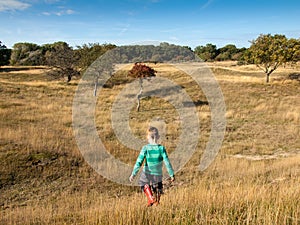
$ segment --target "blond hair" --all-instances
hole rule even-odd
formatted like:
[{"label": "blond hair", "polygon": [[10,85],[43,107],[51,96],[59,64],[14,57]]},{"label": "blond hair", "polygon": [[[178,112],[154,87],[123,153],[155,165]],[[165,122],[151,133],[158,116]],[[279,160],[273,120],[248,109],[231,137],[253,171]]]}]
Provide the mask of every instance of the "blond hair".
[{"label": "blond hair", "polygon": [[148,129],[147,135],[149,143],[157,143],[160,136],[159,135],[158,129],[155,127],[150,126]]}]

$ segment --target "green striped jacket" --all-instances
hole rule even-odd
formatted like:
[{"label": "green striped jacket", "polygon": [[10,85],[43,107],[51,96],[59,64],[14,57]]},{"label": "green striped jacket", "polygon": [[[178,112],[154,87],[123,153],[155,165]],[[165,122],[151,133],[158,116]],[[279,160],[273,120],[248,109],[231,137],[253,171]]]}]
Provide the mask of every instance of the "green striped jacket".
[{"label": "green striped jacket", "polygon": [[169,174],[172,178],[174,176],[174,172],[171,164],[168,158],[168,156],[165,147],[162,145],[157,145],[149,144],[144,146],[143,147],[138,157],[132,172],[132,176],[135,176],[138,172],[143,162],[144,162],[144,166],[143,171],[147,173],[147,174],[156,175],[162,175],[162,163],[163,161]]}]

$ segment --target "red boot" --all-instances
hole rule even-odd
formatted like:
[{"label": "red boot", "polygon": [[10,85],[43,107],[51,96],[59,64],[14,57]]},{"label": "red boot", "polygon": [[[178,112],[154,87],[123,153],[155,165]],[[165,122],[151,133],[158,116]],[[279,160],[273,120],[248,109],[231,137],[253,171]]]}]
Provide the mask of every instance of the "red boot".
[{"label": "red boot", "polygon": [[150,186],[147,184],[144,186],[144,192],[147,197],[148,201],[147,207],[148,206],[152,206],[155,201],[155,200],[152,193]]}]

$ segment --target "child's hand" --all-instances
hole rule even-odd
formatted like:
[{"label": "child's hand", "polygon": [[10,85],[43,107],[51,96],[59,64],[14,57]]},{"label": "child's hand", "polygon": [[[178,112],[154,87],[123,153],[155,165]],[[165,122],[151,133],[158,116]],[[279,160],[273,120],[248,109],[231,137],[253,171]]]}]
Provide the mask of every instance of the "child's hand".
[{"label": "child's hand", "polygon": [[132,182],[133,182],[134,178],[134,176],[132,175],[129,177],[129,181]]},{"label": "child's hand", "polygon": [[171,178],[171,182],[174,182],[175,180],[175,176],[172,176]]}]

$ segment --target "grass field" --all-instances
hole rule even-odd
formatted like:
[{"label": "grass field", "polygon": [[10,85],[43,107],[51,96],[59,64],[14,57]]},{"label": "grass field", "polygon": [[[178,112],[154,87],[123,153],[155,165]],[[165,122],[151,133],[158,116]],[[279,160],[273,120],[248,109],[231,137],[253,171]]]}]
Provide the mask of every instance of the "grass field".
[{"label": "grass field", "polygon": [[[72,107],[74,94],[79,81],[75,79],[69,85],[62,81],[52,81],[48,79],[43,68],[0,71],[0,224],[281,224],[300,225],[300,82],[286,79],[288,73],[297,72],[299,68],[282,68],[271,75],[271,83],[266,85],[263,73],[253,66],[237,66],[235,62],[209,64],[220,85],[225,99],[227,124],[226,132],[222,147],[215,161],[206,171],[200,172],[197,167],[199,163],[211,130],[211,122],[210,109],[203,92],[187,75],[167,65],[162,64],[152,65],[158,72],[158,76],[165,77],[172,80],[183,87],[196,104],[201,126],[201,133],[197,149],[188,164],[176,173],[176,180],[173,184],[165,182],[165,193],[162,197],[161,204],[156,207],[147,208],[145,198],[138,187],[123,186],[110,181],[97,174],[84,160],[76,144],[72,127]],[[95,120],[100,137],[108,151],[116,157],[133,166],[138,153],[125,147],[116,139],[111,124],[111,107],[116,97],[128,81],[124,71],[119,71],[111,82],[119,84],[102,90],[98,98]],[[155,98],[144,98],[142,102],[141,111],[136,113],[134,105],[130,115],[130,126],[136,136],[143,138],[145,129],[152,118],[159,117],[166,122],[166,130],[163,142],[169,153],[176,147],[180,131],[176,110],[166,100]]]}]

